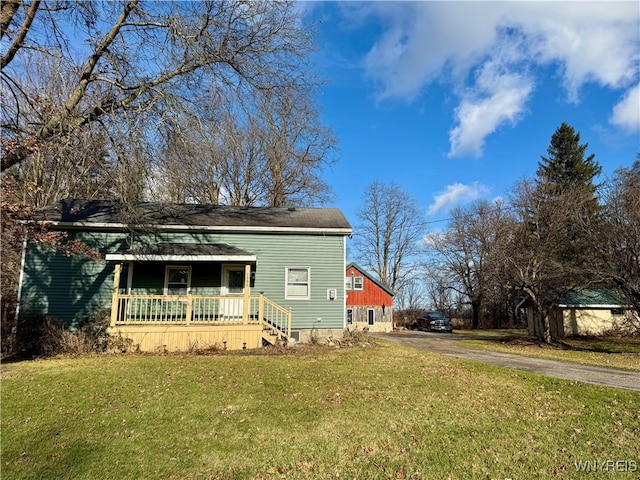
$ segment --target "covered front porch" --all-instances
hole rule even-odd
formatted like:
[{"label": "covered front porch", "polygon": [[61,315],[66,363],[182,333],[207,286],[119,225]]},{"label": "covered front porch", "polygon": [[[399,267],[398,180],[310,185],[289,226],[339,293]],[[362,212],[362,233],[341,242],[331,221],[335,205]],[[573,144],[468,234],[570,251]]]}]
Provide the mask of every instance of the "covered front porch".
[{"label": "covered front porch", "polygon": [[255,276],[257,259],[254,255],[226,244],[156,244],[137,251],[107,254],[106,259],[114,262],[114,280],[109,334],[124,337],[141,351],[174,350],[188,350],[213,347],[223,349],[258,348],[265,343],[288,342],[291,338],[291,311],[270,300],[263,293],[253,294],[251,290]]}]

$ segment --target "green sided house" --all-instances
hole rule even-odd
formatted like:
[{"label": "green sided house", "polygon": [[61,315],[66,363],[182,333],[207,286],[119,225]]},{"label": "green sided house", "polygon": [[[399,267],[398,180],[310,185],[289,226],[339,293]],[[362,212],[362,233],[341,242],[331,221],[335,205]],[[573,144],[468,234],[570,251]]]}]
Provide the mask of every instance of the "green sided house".
[{"label": "green sided house", "polygon": [[184,351],[215,346],[226,349],[258,348],[266,343],[308,341],[312,331],[318,335],[341,335],[345,325],[345,295],[344,284],[346,237],[352,232],[349,223],[338,209],[237,207],[187,204],[144,203],[125,209],[118,202],[99,200],[64,200],[43,210],[36,220],[47,224],[51,229],[66,232],[68,239],[83,242],[102,253],[98,262],[79,255],[70,256],[36,245],[27,245],[23,262],[20,291],[20,315],[41,314],[60,319],[67,327],[74,328],[84,320],[106,311],[110,319],[109,334],[128,339],[142,351]]}]

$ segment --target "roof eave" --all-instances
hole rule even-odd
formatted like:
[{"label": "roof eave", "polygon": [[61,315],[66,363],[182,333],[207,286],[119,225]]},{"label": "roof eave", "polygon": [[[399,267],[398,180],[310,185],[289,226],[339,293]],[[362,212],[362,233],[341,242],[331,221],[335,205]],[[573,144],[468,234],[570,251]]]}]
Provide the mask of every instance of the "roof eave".
[{"label": "roof eave", "polygon": [[[330,227],[293,227],[279,226],[275,227],[267,226],[243,226],[181,225],[139,225],[141,228],[158,231],[193,232],[225,232],[230,233],[235,232],[266,233],[313,234],[346,236],[352,233],[352,228]],[[131,224],[120,223],[76,222],[44,221],[38,222],[31,221],[26,223],[41,223],[55,228],[74,229],[111,230],[120,230],[125,231],[132,228]]]},{"label": "roof eave", "polygon": [[256,262],[258,258],[254,255],[182,255],[160,254],[144,254],[122,253],[105,254],[105,260],[110,261],[151,261],[174,262]]},{"label": "roof eave", "polygon": [[560,308],[575,308],[596,309],[627,309],[631,307],[623,305],[617,304],[572,304],[565,303],[556,305]]},{"label": "roof eave", "polygon": [[346,270],[352,267],[356,269],[375,284],[382,289],[391,296],[395,298],[395,292],[394,292],[375,278],[364,269],[355,263],[351,262],[346,266]]}]

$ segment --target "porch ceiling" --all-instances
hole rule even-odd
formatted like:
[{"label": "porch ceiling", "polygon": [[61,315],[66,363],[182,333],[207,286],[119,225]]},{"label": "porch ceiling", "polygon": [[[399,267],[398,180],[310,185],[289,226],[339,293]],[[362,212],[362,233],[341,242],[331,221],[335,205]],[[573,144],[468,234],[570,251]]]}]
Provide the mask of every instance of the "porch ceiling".
[{"label": "porch ceiling", "polygon": [[109,261],[225,261],[248,262],[255,262],[257,259],[256,255],[228,244],[222,243],[159,243],[152,245],[148,245],[126,251],[106,254],[105,259]]}]

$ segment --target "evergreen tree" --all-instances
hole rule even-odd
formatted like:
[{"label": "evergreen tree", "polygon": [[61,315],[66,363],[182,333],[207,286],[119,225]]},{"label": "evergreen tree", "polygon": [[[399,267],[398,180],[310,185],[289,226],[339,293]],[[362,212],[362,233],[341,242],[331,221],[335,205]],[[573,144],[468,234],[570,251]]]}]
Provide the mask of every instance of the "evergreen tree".
[{"label": "evergreen tree", "polygon": [[601,173],[602,167],[594,160],[595,154],[586,155],[588,144],[580,144],[580,134],[564,121],[552,136],[547,157],[541,156],[537,172],[538,197],[544,209],[549,209],[549,216],[557,217],[558,209],[562,209],[565,220],[565,228],[562,237],[557,239],[558,243],[553,254],[557,263],[563,265],[567,271],[573,272],[570,283],[590,282],[594,280],[590,275],[585,273],[585,266],[592,265],[593,255],[594,239],[602,224],[602,209],[597,196],[599,186],[595,182],[596,177]]},{"label": "evergreen tree", "polygon": [[536,337],[548,342],[555,342],[561,333],[550,317],[551,307],[558,299],[558,295],[570,289],[602,284],[605,279],[602,267],[602,260],[598,259],[597,250],[602,240],[604,221],[603,209],[598,202],[599,186],[594,183],[602,168],[594,160],[594,154],[586,156],[587,144],[580,144],[580,135],[569,125],[563,123],[552,136],[547,157],[541,156],[535,181],[522,181],[513,193],[511,202],[521,221],[511,238],[512,244],[508,250],[509,256],[511,283],[518,290],[527,296],[531,306],[530,327]]},{"label": "evergreen tree", "polygon": [[595,193],[598,187],[592,182],[601,173],[602,167],[593,159],[596,155],[592,154],[585,158],[585,154],[588,144],[580,144],[580,134],[569,125],[563,122],[552,136],[550,145],[547,150],[549,157],[541,156],[537,173],[539,184],[544,185],[546,191],[552,194],[558,194],[568,190],[573,190],[580,188],[587,192],[591,193],[596,204]]}]

